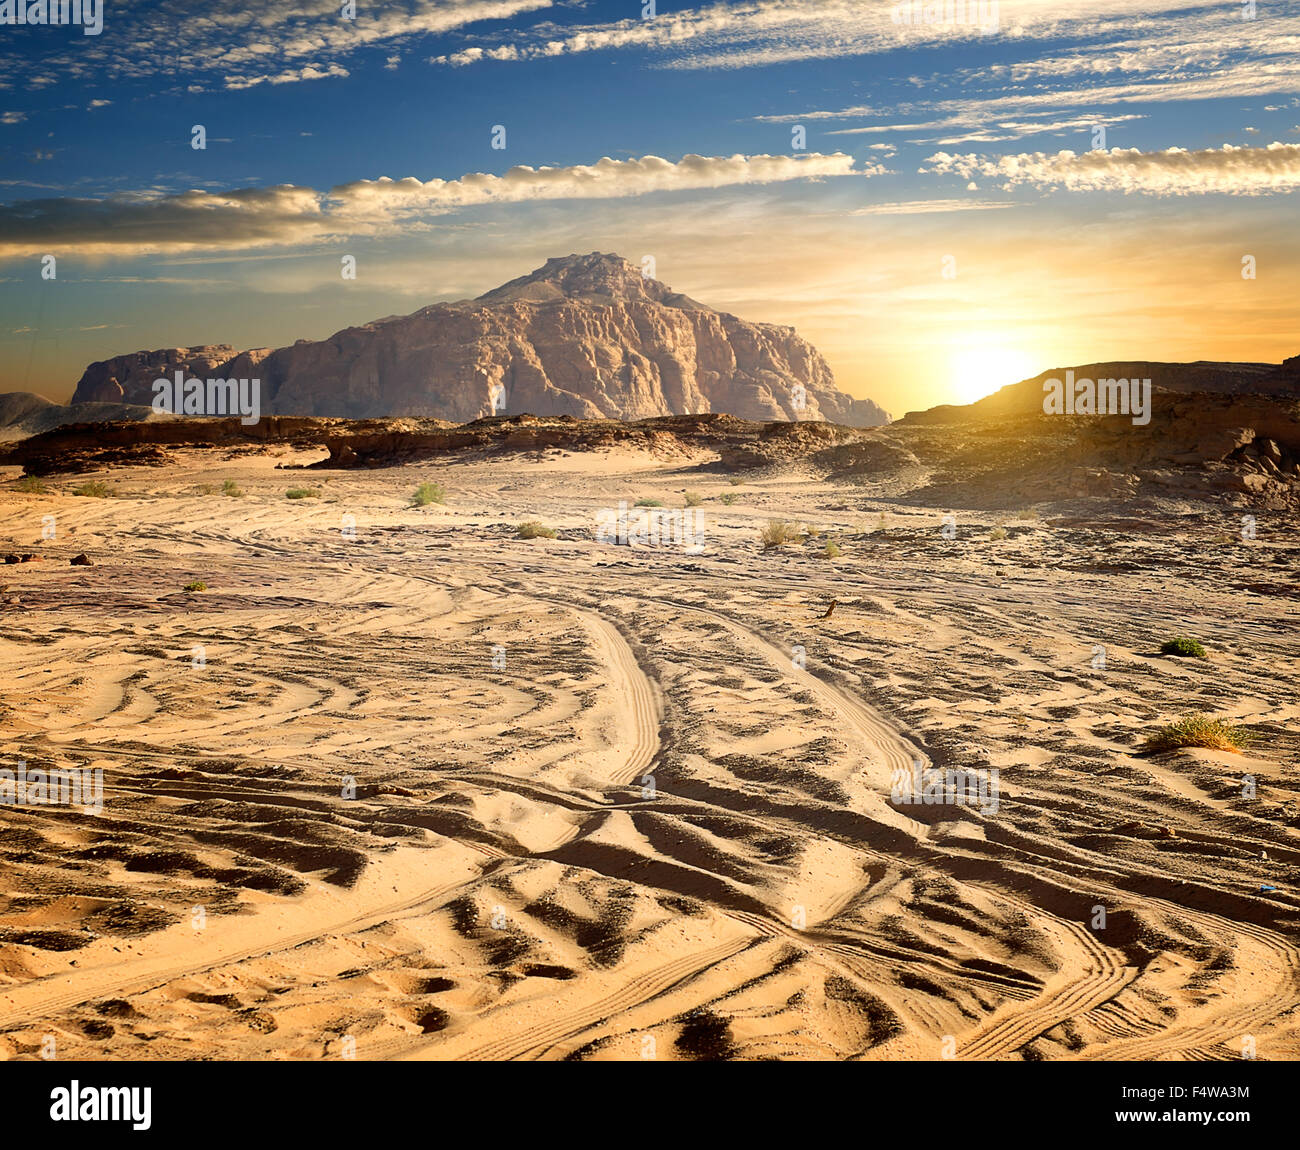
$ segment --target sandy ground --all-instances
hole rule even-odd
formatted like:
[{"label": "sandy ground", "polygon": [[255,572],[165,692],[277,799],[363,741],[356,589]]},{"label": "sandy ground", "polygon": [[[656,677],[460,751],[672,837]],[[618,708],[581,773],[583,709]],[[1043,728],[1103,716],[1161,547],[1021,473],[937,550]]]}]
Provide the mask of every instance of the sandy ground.
[{"label": "sandy ground", "polygon": [[[1296,523],[1260,519],[1256,542],[1236,542],[1230,514],[1143,517],[1102,505],[1007,517],[957,514],[955,540],[941,532],[945,512],[789,477],[732,483],[719,470],[628,453],[538,455],[346,473],[275,470],[316,456],[188,454],[176,466],[111,471],[116,498],[72,497],[78,478],[52,481],[49,495],[0,490],[0,547],[44,558],[0,568],[0,766],[102,768],[105,807],[0,807],[0,1056],[103,1059],[1212,1059],[1300,1057],[1297,677]],[[649,496],[679,509],[686,489],[702,495],[703,547],[608,546],[593,538],[598,511]],[[1143,735],[1190,708],[1250,723],[1261,737],[1249,752],[1139,753]],[[997,804],[900,802],[895,788],[914,764],[997,772]],[[792,517],[835,536],[843,554],[824,557],[825,536],[764,552],[757,531],[772,517]],[[1160,657],[1159,641],[1186,632],[1207,644],[1209,662]],[[446,485],[446,505],[409,507],[410,492],[425,479]],[[559,539],[515,539],[515,525],[536,518],[560,530]],[[293,486],[319,487],[320,499],[287,500]]]}]

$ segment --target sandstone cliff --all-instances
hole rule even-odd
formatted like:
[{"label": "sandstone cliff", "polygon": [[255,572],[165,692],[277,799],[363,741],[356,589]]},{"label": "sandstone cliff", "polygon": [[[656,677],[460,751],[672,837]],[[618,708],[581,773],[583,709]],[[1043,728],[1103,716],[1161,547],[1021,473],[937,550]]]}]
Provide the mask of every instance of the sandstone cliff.
[{"label": "sandstone cliff", "polygon": [[73,401],[152,403],[152,381],[180,370],[196,376],[261,378],[264,413],[347,418],[426,417],[465,422],[496,413],[630,420],[689,413],[722,412],[753,420],[824,420],[858,428],[888,423],[889,415],[869,400],[856,400],[839,391],[823,357],[790,327],[746,322],[677,293],[618,256],[594,253],[549,260],[545,266],[471,301],[432,305],[412,314],[349,328],[323,341],[301,341],[289,347],[241,352],[223,345],[133,353],[90,365],[78,385]]}]

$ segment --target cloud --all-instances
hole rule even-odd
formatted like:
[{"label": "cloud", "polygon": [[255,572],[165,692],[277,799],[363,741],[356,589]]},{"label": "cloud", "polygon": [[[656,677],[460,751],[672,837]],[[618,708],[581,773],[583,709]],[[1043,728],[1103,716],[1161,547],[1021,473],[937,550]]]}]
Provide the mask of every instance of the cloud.
[{"label": "cloud", "polygon": [[979,176],[1000,180],[1005,189],[1020,185],[1076,191],[1112,191],[1167,196],[1185,196],[1205,194],[1260,195],[1288,192],[1300,187],[1300,146],[1275,142],[1263,148],[1225,146],[1196,152],[1174,147],[1164,151],[1144,153],[1136,149],[1085,152],[1027,153],[990,158],[975,154],[938,153],[928,158],[922,170],[969,179]]},{"label": "cloud", "polygon": [[909,215],[1004,209],[1016,206],[1014,202],[973,201],[950,199],[936,199],[934,200],[904,201],[871,205],[855,209],[849,212],[849,216],[886,215]]},{"label": "cloud", "polygon": [[[1023,42],[1067,37],[1084,43],[1133,33],[1134,26],[1176,21],[1185,26],[1202,18],[1226,20],[1224,0],[1163,0],[1135,17],[1131,0],[1076,0],[1068,6],[1046,5],[1040,0],[1000,0],[995,6],[968,0],[966,20],[948,20],[944,4],[901,4],[894,0],[743,0],[639,18],[579,26],[547,22],[487,47],[476,45],[432,58],[432,62],[461,68],[485,60],[531,60],[597,51],[642,50],[660,53],[662,68],[703,69],[758,67],[791,61],[877,54],[971,40]],[[928,20],[926,9],[944,9],[945,19]]]},{"label": "cloud", "polygon": [[376,179],[342,184],[326,192],[290,185],[219,192],[189,191],[180,194],[136,193],[101,199],[65,198],[23,201],[0,206],[0,259],[70,248],[82,254],[134,254],[148,252],[298,246],[359,235],[401,234],[404,229],[427,227],[426,220],[477,206],[541,201],[626,198],[654,193],[692,191],[848,176],[864,177],[882,174],[886,169],[870,162],[860,167],[846,153],[794,155],[684,156],[676,162],[653,156],[627,160],[602,159],[593,164],[564,167],[514,167],[502,175],[471,173],[454,180]]},{"label": "cloud", "polygon": [[395,0],[382,6],[359,1],[355,20],[340,18],[341,0],[264,0],[251,8],[246,0],[205,0],[200,12],[185,3],[138,3],[114,12],[103,37],[77,38],[76,47],[33,60],[14,54],[0,59],[0,86],[75,80],[98,84],[125,79],[157,80],[160,45],[166,45],[166,72],[199,92],[213,86],[209,78],[221,78],[228,90],[242,90],[264,83],[284,84],[347,74],[336,69],[356,51],[379,45],[395,47],[416,37],[445,34],[487,20],[501,20],[551,7],[555,0]]},{"label": "cloud", "polygon": [[21,123],[26,119],[26,113],[21,111],[7,111],[0,115],[0,124],[9,125],[13,125]]},{"label": "cloud", "polygon": [[347,69],[338,64],[331,64],[325,67],[315,64],[311,64],[295,69],[291,69],[275,74],[260,74],[249,77],[226,76],[225,87],[230,90],[243,90],[265,83],[276,85],[330,77],[344,78],[350,75]]}]

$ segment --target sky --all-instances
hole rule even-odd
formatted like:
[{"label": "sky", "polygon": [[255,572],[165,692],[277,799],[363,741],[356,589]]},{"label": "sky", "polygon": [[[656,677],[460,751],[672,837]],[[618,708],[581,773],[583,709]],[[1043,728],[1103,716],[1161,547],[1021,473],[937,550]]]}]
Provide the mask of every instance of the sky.
[{"label": "sky", "polygon": [[[1107,359],[1271,361],[1300,353],[1297,190],[1300,186],[1300,2],[1082,0],[901,4],[886,0],[728,0],[706,5],[644,0],[204,0],[104,0],[98,35],[88,0],[86,27],[12,23],[14,0],[0,0],[0,392],[26,390],[66,402],[87,363],[133,350],[209,344],[272,348],[440,301],[476,296],[561,254],[596,251],[654,258],[658,279],[698,300],[747,319],[792,325],[824,353],[843,391],[874,399],[894,414],[963,401],[1050,368]],[[340,275],[344,255],[356,259],[356,279]]]}]

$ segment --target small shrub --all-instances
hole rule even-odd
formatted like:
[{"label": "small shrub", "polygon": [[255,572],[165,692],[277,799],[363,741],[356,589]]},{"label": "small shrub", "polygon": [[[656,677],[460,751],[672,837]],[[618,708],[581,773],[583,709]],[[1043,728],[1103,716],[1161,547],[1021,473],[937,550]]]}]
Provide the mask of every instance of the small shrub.
[{"label": "small shrub", "polygon": [[1242,727],[1236,726],[1224,719],[1218,719],[1202,714],[1194,713],[1183,716],[1175,722],[1160,729],[1146,739],[1143,749],[1156,752],[1184,747],[1202,747],[1212,749],[1238,752],[1254,740],[1254,736]]},{"label": "small shrub", "polygon": [[838,558],[842,553],[841,548],[833,541],[827,541],[823,554],[825,558],[830,559]]},{"label": "small shrub", "polygon": [[1160,647],[1161,654],[1179,657],[1188,657],[1204,659],[1208,658],[1207,652],[1199,641],[1185,637],[1176,637],[1162,643]]},{"label": "small shrub", "polygon": [[1024,521],[1037,521],[1039,518],[1039,513],[1036,507],[1030,507],[1020,512],[1015,518]]},{"label": "small shrub", "polygon": [[634,506],[639,507],[655,508],[664,506],[661,500],[650,498],[643,498],[637,500]]},{"label": "small shrub", "polygon": [[517,531],[517,537],[523,539],[545,538],[552,539],[557,538],[557,532],[538,521],[529,521],[519,524]]},{"label": "small shrub", "polygon": [[746,481],[742,478],[737,476],[733,476],[729,478],[729,483],[733,486],[737,486],[741,485]]},{"label": "small shrub", "polygon": [[183,591],[191,593],[195,592],[206,591],[207,586],[203,581],[195,580],[185,585]]},{"label": "small shrub", "polygon": [[222,489],[222,494],[228,497],[237,498],[242,498],[245,494],[233,479],[227,479],[223,482]]},{"label": "small shrub", "polygon": [[997,526],[990,531],[990,538],[994,540],[1002,540],[1007,538],[1008,533],[1005,527]]},{"label": "small shrub", "polygon": [[74,488],[72,494],[76,496],[99,498],[106,498],[111,496],[112,492],[105,482],[92,479]]},{"label": "small shrub", "polygon": [[760,533],[760,540],[765,550],[795,542],[802,534],[798,525],[782,520],[770,520]]},{"label": "small shrub", "polygon": [[703,501],[703,497],[695,491],[687,491],[684,493],[685,507],[698,507]]},{"label": "small shrub", "polygon": [[721,495],[720,499],[723,504],[729,506],[733,505],[737,501],[738,495],[735,493],[728,492]]},{"label": "small shrub", "polygon": [[20,492],[36,494],[45,494],[49,492],[44,484],[38,477],[24,475],[15,482],[14,489]]},{"label": "small shrub", "polygon": [[411,497],[411,506],[426,506],[432,504],[445,504],[446,491],[442,485],[432,482],[424,482],[419,485]]},{"label": "small shrub", "polygon": [[286,497],[290,499],[319,498],[321,493],[318,489],[298,488],[293,488],[286,491]]}]

